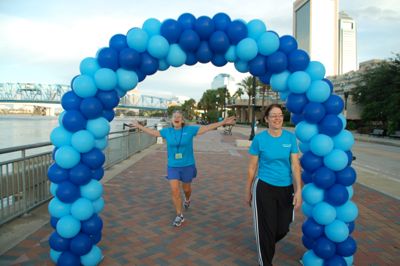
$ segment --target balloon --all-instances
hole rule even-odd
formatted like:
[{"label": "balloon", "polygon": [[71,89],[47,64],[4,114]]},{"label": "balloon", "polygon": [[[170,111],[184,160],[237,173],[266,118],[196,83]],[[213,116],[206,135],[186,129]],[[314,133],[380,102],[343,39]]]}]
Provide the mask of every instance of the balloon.
[{"label": "balloon", "polygon": [[236,46],[231,45],[225,54],[225,59],[229,62],[234,62],[237,60],[236,51],[235,53],[236,49]]},{"label": "balloon", "polygon": [[342,113],[341,113],[337,115],[338,117],[342,122],[343,126],[342,125],[342,130],[343,130],[345,129],[347,124],[347,120]]},{"label": "balloon", "polygon": [[200,44],[200,38],[197,33],[193,30],[192,29],[188,29],[183,31],[179,39],[179,44],[182,49],[187,52],[195,52],[198,48]]},{"label": "balloon", "polygon": [[339,117],[335,115],[327,114],[319,123],[319,129],[320,133],[325,134],[329,136],[334,136],[338,134],[342,129],[343,125],[343,123]]},{"label": "balloon", "polygon": [[323,162],[325,166],[334,171],[338,171],[342,170],[347,166],[348,160],[347,154],[343,151],[338,149],[333,149],[330,153],[323,158]]},{"label": "balloon", "polygon": [[103,91],[99,90],[96,95],[96,96],[100,101],[105,109],[111,109],[115,108],[118,104],[119,102],[119,98],[117,93],[115,90],[107,91]]},{"label": "balloon", "polygon": [[72,134],[63,127],[61,126],[60,126],[53,129],[50,135],[50,139],[53,145],[57,147],[59,147],[72,144],[71,143],[71,140]]},{"label": "balloon", "polygon": [[276,51],[267,57],[267,68],[270,72],[275,73],[279,73],[287,69],[287,59],[286,55],[282,52],[280,51]]},{"label": "balloon", "polygon": [[58,184],[51,182],[50,185],[49,189],[51,194],[54,196],[56,196],[56,191],[58,187]]},{"label": "balloon", "polygon": [[85,266],[92,266],[96,265],[101,261],[103,256],[101,252],[100,248],[95,245],[93,245],[92,249],[86,254],[82,256],[81,257],[80,262]]},{"label": "balloon", "polygon": [[60,218],[70,213],[71,206],[72,205],[64,202],[63,202],[56,197],[50,201],[48,206],[48,210],[51,216],[56,218]]},{"label": "balloon", "polygon": [[93,245],[92,242],[91,238],[87,235],[82,233],[80,233],[74,237],[70,242],[70,248],[71,252],[78,256],[81,256],[87,254],[91,250]]},{"label": "balloon", "polygon": [[94,81],[91,76],[85,75],[81,75],[73,79],[72,86],[72,88],[76,95],[82,98],[91,97],[95,95],[97,91],[97,88]]},{"label": "balloon", "polygon": [[308,66],[310,59],[307,53],[304,51],[300,49],[296,49],[298,50],[294,50],[288,54],[288,70],[292,72],[305,70]]},{"label": "balloon", "polygon": [[147,34],[150,38],[155,35],[159,35],[160,33],[161,23],[158,19],[154,18],[148,18],[143,24],[142,28]]},{"label": "balloon", "polygon": [[98,52],[97,57],[98,62],[100,67],[102,68],[106,68],[114,71],[119,68],[119,62],[118,60],[119,56],[118,51],[112,48],[106,47],[107,48],[103,48]]},{"label": "balloon", "polygon": [[91,179],[92,177],[92,173],[91,169],[84,164],[80,163],[74,167],[70,169],[69,174],[69,180],[74,184],[78,186],[84,185],[88,183]]},{"label": "balloon", "polygon": [[311,183],[312,181],[312,173],[305,171],[303,171],[301,175],[302,179],[305,184]]},{"label": "balloon", "polygon": [[138,67],[140,66],[141,61],[141,57],[140,53],[133,49],[128,47],[120,51],[119,56],[119,61],[122,68],[129,70],[133,70]]},{"label": "balloon", "polygon": [[[159,66],[158,64],[158,60],[153,57],[147,53],[142,53],[144,54],[141,54],[142,59],[140,67],[140,71],[141,71],[146,75],[151,75],[157,72]],[[137,70],[136,73],[138,73]],[[139,80],[140,82],[140,79]]]},{"label": "balloon", "polygon": [[66,252],[62,252],[59,258],[58,257],[57,265],[62,266],[70,266],[79,265],[80,261],[79,257],[68,251],[64,251]]},{"label": "balloon", "polygon": [[270,83],[270,81],[272,74],[271,72],[266,72],[264,75],[260,76],[259,75],[259,80],[263,83],[267,85],[271,84]]},{"label": "balloon", "polygon": [[344,103],[342,99],[337,95],[332,94],[329,97],[323,104],[325,108],[327,114],[332,114],[337,115],[342,112],[344,105]]},{"label": "balloon", "polygon": [[255,58],[258,52],[257,43],[253,39],[249,38],[244,38],[237,44],[236,49],[236,54],[239,59],[243,61],[249,61]]},{"label": "balloon", "polygon": [[340,184],[335,184],[329,188],[326,192],[326,201],[332,205],[335,206],[339,206],[345,203],[349,198],[349,196],[348,191],[346,187]]},{"label": "balloon", "polygon": [[[75,185],[69,181],[65,181],[59,184],[56,192],[56,196],[62,201],[66,203],[71,203],[73,202],[80,197],[79,187]],[[61,217],[56,217],[59,218]]]},{"label": "balloon", "polygon": [[212,19],[214,22],[216,32],[217,30],[224,31],[229,25],[231,21],[230,17],[226,14],[221,12],[222,13],[217,13]]},{"label": "balloon", "polygon": [[351,256],[355,253],[357,249],[357,245],[355,240],[350,236],[347,239],[342,242],[337,243],[336,246],[336,250],[338,255],[346,257]]},{"label": "balloon", "polygon": [[259,53],[266,56],[270,55],[274,53],[279,49],[279,45],[280,43],[279,38],[276,33],[269,31],[262,33],[257,40],[257,44]]},{"label": "balloon", "polygon": [[90,132],[96,137],[94,138],[102,138],[109,134],[110,128],[110,126],[108,122],[105,118],[101,117],[98,118],[89,120],[88,120],[86,128]]},{"label": "balloon", "polygon": [[328,225],[334,221],[336,217],[336,211],[334,207],[329,204],[325,202],[321,202],[317,204],[316,204],[313,209],[312,214],[313,219],[318,223],[322,225]]},{"label": "balloon", "polygon": [[336,251],[336,247],[335,243],[324,237],[319,237],[315,242],[313,248],[314,253],[319,257],[324,259],[328,259],[334,256]]},{"label": "balloon", "polygon": [[[161,59],[160,61],[159,59],[159,66],[158,70],[163,71],[167,70],[170,66],[166,61],[165,59]],[[185,62],[186,64],[187,59]]]},{"label": "balloon", "polygon": [[195,21],[194,28],[194,29],[198,34],[201,40],[208,40],[215,29],[214,21],[210,18],[207,16],[201,16]]},{"label": "balloon", "polygon": [[325,261],[324,266],[347,266],[347,264],[344,258],[336,255],[331,258]]},{"label": "balloon", "polygon": [[[313,80],[320,80],[324,78],[325,74],[325,67],[320,62],[316,61],[311,61],[305,71],[310,75],[312,81]],[[330,93],[330,88],[329,91]]]},{"label": "balloon", "polygon": [[314,184],[310,183],[305,185],[302,191],[302,195],[305,202],[311,205],[314,205],[324,200],[324,190],[317,187]]},{"label": "balloon", "polygon": [[64,238],[60,236],[57,232],[53,232],[50,237],[49,240],[49,242],[50,248],[56,251],[66,251],[69,249],[70,239]]},{"label": "balloon", "polygon": [[227,64],[227,62],[224,56],[225,55],[219,54],[215,54],[212,59],[211,61],[213,65],[218,66],[216,67],[221,67]]},{"label": "balloon", "polygon": [[253,38],[251,39],[257,40],[265,31],[266,33],[266,27],[263,21],[262,21],[258,19],[254,19],[250,21],[249,21],[247,25],[248,33],[248,37]]},{"label": "balloon", "polygon": [[57,233],[62,237],[67,238],[71,238],[77,235],[81,228],[81,222],[70,215],[66,215],[59,220],[57,224]]},{"label": "balloon", "polygon": [[318,129],[316,125],[309,123],[306,122],[306,121],[302,121],[298,123],[295,128],[295,134],[300,141],[305,142],[309,142],[314,135],[318,134]]},{"label": "balloon", "polygon": [[248,32],[247,27],[242,21],[238,20],[235,20],[230,23],[229,24],[226,30],[226,32],[230,40],[230,44],[231,43],[234,45],[238,44],[240,41],[248,36]]},{"label": "balloon", "polygon": [[302,203],[302,210],[304,215],[308,217],[311,217],[312,216],[312,212],[313,206],[304,201]]},{"label": "balloon", "polygon": [[339,134],[334,137],[333,138],[334,145],[336,149],[340,149],[346,151],[350,150],[354,144],[355,141],[353,136],[351,132],[347,130],[342,130]]},{"label": "balloon", "polygon": [[297,43],[296,39],[292,36],[288,35],[285,35],[280,37],[280,43],[279,50],[287,54],[288,54],[292,51],[297,49],[298,46]]},{"label": "balloon", "polygon": [[91,201],[85,198],[80,198],[71,204],[71,215],[78,220],[82,220],[81,221],[89,219],[93,214],[94,213],[94,209]]},{"label": "balloon", "polygon": [[93,178],[97,180],[101,180],[103,178],[104,174],[104,169],[101,167],[100,167],[96,169],[91,169],[92,177]]},{"label": "balloon", "polygon": [[208,44],[208,42],[204,41],[202,41],[199,46],[196,52],[196,56],[199,62],[202,63],[207,63],[211,61],[213,54]]},{"label": "balloon", "polygon": [[128,31],[128,32],[126,36],[127,38],[127,43],[130,48],[134,49],[140,53],[146,51],[149,37],[147,33],[143,30],[139,28],[133,28]]},{"label": "balloon", "polygon": [[322,189],[326,189],[330,187],[334,184],[336,179],[335,176],[335,172],[334,172],[328,168],[324,167],[320,167],[314,172],[312,176],[312,180],[316,186]]},{"label": "balloon", "polygon": [[229,38],[225,32],[221,31],[216,31],[210,36],[209,43],[210,49],[215,53],[224,53],[229,49],[230,45]]},{"label": "balloon", "polygon": [[270,79],[270,83],[273,90],[276,91],[283,91],[287,90],[288,86],[288,79],[290,75],[290,72],[288,71],[283,71],[283,72],[276,74],[272,74]]},{"label": "balloon", "polygon": [[91,151],[82,154],[81,157],[82,162],[88,166],[92,169],[95,169],[101,167],[105,161],[105,155],[99,149],[95,148],[94,147]]},{"label": "balloon", "polygon": [[63,168],[68,169],[72,168],[73,167],[79,163],[80,159],[81,158],[80,153],[70,146],[62,146],[56,151],[55,156],[55,160],[58,165]]},{"label": "balloon", "polygon": [[62,252],[56,251],[52,249],[50,249],[50,257],[53,263],[54,262],[56,265],[57,263],[59,258]]},{"label": "balloon", "polygon": [[139,81],[139,79],[137,74],[135,71],[131,71],[120,68],[121,69],[118,69],[116,75],[117,73],[118,84],[119,88],[126,91],[130,90],[136,87],[136,86]]},{"label": "balloon", "polygon": [[161,59],[165,57],[168,53],[170,47],[167,39],[160,35],[153,35],[149,40],[147,49],[149,54],[155,58]]},{"label": "balloon", "polygon": [[[96,138],[95,143],[94,147],[99,148],[97,149],[103,150],[107,147],[108,143],[107,137],[103,137],[105,138],[97,139]],[[114,113],[111,109],[110,112]]]},{"label": "balloon", "polygon": [[122,50],[128,46],[127,43],[126,36],[122,34],[117,34],[113,36],[112,36],[109,42],[110,49],[111,48],[112,48],[117,51],[121,51]]},{"label": "balloon", "polygon": [[298,114],[292,113],[291,116],[291,121],[296,127],[301,121],[305,120],[304,119],[302,114]]},{"label": "balloon", "polygon": [[52,229],[56,229],[57,221],[58,223],[59,218],[58,218],[51,216],[50,219],[50,225],[54,228]]},{"label": "balloon", "polygon": [[330,91],[329,86],[326,82],[319,80],[316,80],[312,81],[310,86],[306,92],[307,98],[311,101],[321,103],[325,102],[329,97],[330,95]]},{"label": "balloon", "polygon": [[314,247],[314,241],[315,243],[314,239],[309,238],[304,235],[302,237],[302,242],[304,246],[308,249],[312,249],[313,245]]},{"label": "balloon", "polygon": [[290,93],[288,96],[286,104],[286,108],[292,113],[299,114],[301,114],[308,101],[305,95],[303,94]]},{"label": "balloon", "polygon": [[178,21],[180,24],[183,30],[189,29],[193,29],[194,25],[196,21],[196,19],[193,14],[187,13],[183,13],[185,14],[180,15],[178,19]]},{"label": "balloon", "polygon": [[323,226],[315,221],[313,218],[309,218],[303,223],[302,227],[302,231],[305,236],[312,239],[316,239],[323,235],[324,231],[324,226]]},{"label": "balloon", "polygon": [[79,109],[82,98],[81,98],[73,91],[68,91],[63,95],[61,99],[61,103],[62,107],[66,110],[75,110]]},{"label": "balloon", "polygon": [[101,197],[96,200],[95,200],[92,202],[93,206],[94,212],[99,213],[104,209],[104,207],[105,203],[103,198]]},{"label": "balloon", "polygon": [[249,68],[247,62],[241,61],[236,61],[234,64],[236,70],[242,73],[245,73],[249,71]]},{"label": "balloon", "polygon": [[249,61],[248,65],[249,67],[249,71],[252,75],[257,76],[261,76],[265,74],[266,72],[266,57],[259,54],[255,57],[255,58],[250,61]]},{"label": "balloon", "polygon": [[103,110],[103,106],[100,100],[95,97],[89,97],[83,99],[80,105],[80,110],[83,115],[88,119],[93,119],[98,117],[101,116]]},{"label": "balloon", "polygon": [[81,195],[87,199],[92,200],[96,200],[101,197],[102,193],[103,193],[103,189],[102,185],[99,181],[95,180],[92,179],[89,183],[80,187],[80,191]]},{"label": "balloon", "polygon": [[67,131],[75,132],[80,130],[85,129],[85,128],[87,121],[81,112],[80,112],[76,110],[70,110],[65,112],[62,119],[62,124]]},{"label": "balloon", "polygon": [[289,75],[288,82],[287,86],[291,92],[301,94],[301,93],[305,93],[310,86],[311,84],[311,79],[309,75],[306,72],[302,71],[297,71]]},{"label": "balloon", "polygon": [[169,65],[176,67],[182,66],[185,63],[186,59],[186,53],[182,50],[178,44],[172,44],[170,47],[168,54],[166,59]]},{"label": "balloon", "polygon": [[47,174],[50,181],[57,184],[63,181],[68,179],[68,170],[65,169],[61,167],[55,163],[52,163],[48,169],[48,170]]},{"label": "balloon", "polygon": [[310,141],[310,149],[315,155],[322,156],[328,155],[333,149],[334,147],[334,143],[332,139],[328,136],[323,134],[318,134],[314,136],[313,136]]},{"label": "balloon", "polygon": [[346,203],[340,206],[336,207],[337,217],[337,219],[347,223],[352,222],[357,218],[358,214],[358,209],[356,205],[351,201],[347,201]]},{"label": "balloon", "polygon": [[309,250],[303,255],[302,260],[304,266],[323,266],[324,264],[324,260],[321,258],[315,255],[315,253],[311,250]]},{"label": "balloon", "polygon": [[347,167],[340,171],[336,172],[336,182],[345,186],[348,186],[353,185],[356,179],[356,172],[352,167],[348,166]]},{"label": "balloon", "polygon": [[316,155],[309,151],[305,153],[304,153],[300,160],[301,166],[302,166],[304,170],[311,172],[315,171],[317,169],[323,165],[323,158]]},{"label": "balloon", "polygon": [[348,226],[342,221],[338,220],[334,220],[333,222],[325,226],[325,227],[324,231],[326,236],[332,241],[337,243],[342,242],[348,238],[349,232]]},{"label": "balloon", "polygon": [[195,65],[198,61],[196,55],[193,53],[187,53],[187,58],[185,64],[190,66]]},{"label": "balloon", "polygon": [[82,221],[82,232],[89,235],[97,234],[97,233],[101,232],[103,225],[103,223],[100,217],[96,214],[95,213],[92,217],[84,221]]}]

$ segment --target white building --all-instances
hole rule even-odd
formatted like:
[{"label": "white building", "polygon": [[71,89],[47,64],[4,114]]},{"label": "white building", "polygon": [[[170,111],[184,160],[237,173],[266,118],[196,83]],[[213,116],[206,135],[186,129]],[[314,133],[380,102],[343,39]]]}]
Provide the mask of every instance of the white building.
[{"label": "white building", "polygon": [[233,77],[230,75],[225,73],[221,73],[214,77],[214,78],[211,84],[211,89],[225,88],[226,87],[228,91],[231,96],[237,91],[237,85],[236,85],[234,77]]},{"label": "white building", "polygon": [[338,0],[296,0],[293,5],[293,28],[294,36],[298,42],[298,48],[306,51],[310,56],[311,60],[321,62],[325,67],[326,71],[326,75],[338,75],[338,69]]},{"label": "white building", "polygon": [[358,69],[357,56],[356,28],[356,24],[354,20],[343,11],[339,13],[339,64],[338,75],[346,73],[350,71],[354,71]]}]

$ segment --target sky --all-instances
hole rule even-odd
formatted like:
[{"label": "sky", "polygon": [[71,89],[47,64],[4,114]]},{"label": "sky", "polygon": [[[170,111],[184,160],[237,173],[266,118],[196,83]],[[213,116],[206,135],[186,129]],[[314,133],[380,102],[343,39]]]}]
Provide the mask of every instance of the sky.
[{"label": "sky", "polygon": [[[79,73],[79,64],[85,57],[94,57],[100,48],[108,46],[110,37],[119,33],[125,34],[133,27],[142,27],[144,21],[150,18],[155,18],[162,22],[169,18],[177,19],[182,13],[191,13],[196,17],[205,15],[211,17],[220,12],[228,14],[231,19],[243,19],[248,22],[253,19],[261,19],[266,25],[268,30],[274,30],[280,35],[292,35],[292,16],[293,0],[254,0],[250,1],[228,0],[86,0],[79,1],[61,0],[0,0],[0,82],[9,82],[57,84],[70,84],[71,79]],[[400,52],[400,0],[339,0],[339,11],[344,11],[357,22],[358,62],[374,59],[384,59],[393,58],[395,54]],[[199,100],[205,90],[210,89],[213,78],[220,73],[229,73],[239,82],[248,75],[240,73],[230,64],[218,69],[210,63],[169,69],[149,76],[135,88],[143,94],[165,97],[184,96]]]}]

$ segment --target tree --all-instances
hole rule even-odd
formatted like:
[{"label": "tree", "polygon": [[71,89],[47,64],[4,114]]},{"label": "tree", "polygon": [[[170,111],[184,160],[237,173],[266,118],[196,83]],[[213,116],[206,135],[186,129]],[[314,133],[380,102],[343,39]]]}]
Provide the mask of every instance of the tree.
[{"label": "tree", "polygon": [[354,101],[360,105],[362,109],[361,116],[363,120],[371,124],[373,122],[377,122],[381,123],[383,128],[390,134],[392,133],[400,127],[400,114],[399,110],[400,102],[400,54],[396,54],[395,58],[384,62],[375,68],[370,69],[365,72],[356,86],[352,91]]},{"label": "tree", "polygon": [[181,109],[185,117],[189,120],[193,120],[195,116],[195,112],[196,102],[194,99],[190,99],[188,100],[187,100],[182,104]]},{"label": "tree", "polygon": [[203,93],[203,95],[198,104],[198,108],[204,110],[204,118],[209,122],[213,122],[217,121],[219,116],[218,107],[218,102],[219,100],[217,99],[218,91],[216,90],[209,89]]},{"label": "tree", "polygon": [[[251,98],[256,96],[257,92],[257,88],[259,88],[261,84],[261,83],[257,77],[251,76],[247,76],[249,77],[245,77],[240,83],[237,83],[237,84],[242,91],[246,92],[249,98],[248,101],[248,122],[250,122],[251,113],[250,111],[251,109],[250,108]],[[256,79],[256,90],[254,96],[253,93],[253,79]]]}]

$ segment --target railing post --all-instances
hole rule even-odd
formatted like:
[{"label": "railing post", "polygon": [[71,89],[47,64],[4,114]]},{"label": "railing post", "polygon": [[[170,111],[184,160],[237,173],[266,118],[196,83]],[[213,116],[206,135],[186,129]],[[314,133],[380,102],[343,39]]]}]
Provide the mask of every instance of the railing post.
[{"label": "railing post", "polygon": [[28,214],[27,213],[28,207],[27,196],[26,173],[26,165],[25,161],[26,155],[26,151],[27,150],[23,149],[21,151],[21,156],[23,160],[22,161],[22,181],[23,191],[24,209],[24,215]]}]

